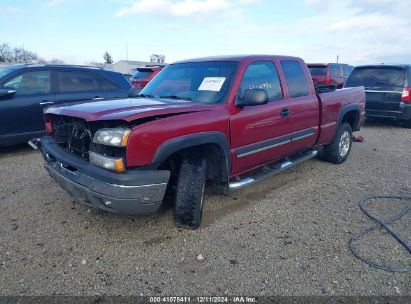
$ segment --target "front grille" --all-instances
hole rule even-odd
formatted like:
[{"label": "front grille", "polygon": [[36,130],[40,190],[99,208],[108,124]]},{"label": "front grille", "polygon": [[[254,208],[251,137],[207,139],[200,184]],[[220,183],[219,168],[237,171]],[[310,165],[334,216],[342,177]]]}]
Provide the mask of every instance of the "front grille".
[{"label": "front grille", "polygon": [[98,129],[105,128],[127,127],[124,122],[116,121],[98,121],[90,123],[82,119],[65,116],[55,116],[53,123],[53,136],[58,144],[69,152],[79,156],[89,161],[89,151],[93,151],[103,155],[114,157],[121,157],[125,158],[126,150],[123,148],[94,144],[92,140]]},{"label": "front grille", "polygon": [[90,125],[83,120],[75,118],[59,117],[53,124],[54,138],[58,144],[72,153],[87,159],[94,134],[94,131]]}]

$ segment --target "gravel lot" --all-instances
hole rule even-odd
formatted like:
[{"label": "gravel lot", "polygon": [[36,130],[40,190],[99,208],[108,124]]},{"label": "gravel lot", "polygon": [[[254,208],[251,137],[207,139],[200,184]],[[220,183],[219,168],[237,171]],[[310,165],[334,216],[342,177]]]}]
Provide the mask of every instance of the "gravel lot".
[{"label": "gravel lot", "polygon": [[[355,234],[373,223],[359,210],[357,204],[360,197],[381,194],[411,194],[411,130],[380,122],[367,123],[359,134],[364,135],[365,143],[355,143],[348,162],[338,166],[314,159],[227,197],[208,195],[205,208],[205,219],[202,228],[193,232],[174,227],[172,209],[166,209],[157,214],[138,217],[119,216],[88,209],[73,203],[72,199],[52,181],[43,168],[40,154],[24,146],[0,149],[0,295],[47,295],[54,294],[79,295],[272,295],[411,295],[411,273],[390,273],[371,268],[353,257],[347,246],[348,240]],[[359,249],[367,256],[391,265],[406,265],[411,263],[411,256],[385,233],[379,231],[358,242]],[[371,209],[384,217],[392,216],[404,203],[390,200]],[[398,233],[411,243],[411,214],[394,224]],[[195,259],[200,252],[206,259],[200,263]]]}]

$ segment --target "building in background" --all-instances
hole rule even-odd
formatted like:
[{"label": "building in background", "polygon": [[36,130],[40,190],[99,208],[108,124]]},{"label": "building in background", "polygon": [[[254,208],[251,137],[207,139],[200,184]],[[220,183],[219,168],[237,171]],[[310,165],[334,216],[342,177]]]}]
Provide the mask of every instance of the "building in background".
[{"label": "building in background", "polygon": [[165,64],[165,55],[153,54],[150,57],[151,64],[152,63],[161,64]]},{"label": "building in background", "polygon": [[104,64],[103,67],[104,69],[111,70],[117,72],[119,72],[123,74],[132,75],[135,73],[137,68],[139,68],[152,65],[165,65],[165,55],[162,55],[154,54],[150,56],[150,61],[144,61],[122,60],[115,62],[117,63],[109,64]]},{"label": "building in background", "polygon": [[109,70],[122,73],[122,74],[126,74],[133,75],[137,68],[152,64],[151,62],[138,61],[126,60],[120,60],[115,63],[111,64],[104,64],[103,68]]}]

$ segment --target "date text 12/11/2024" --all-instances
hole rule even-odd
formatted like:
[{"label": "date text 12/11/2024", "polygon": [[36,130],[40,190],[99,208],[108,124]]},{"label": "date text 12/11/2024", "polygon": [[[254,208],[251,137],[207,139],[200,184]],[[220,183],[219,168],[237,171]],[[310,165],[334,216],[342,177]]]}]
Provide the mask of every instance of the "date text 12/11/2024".
[{"label": "date text 12/11/2024", "polygon": [[183,296],[179,297],[176,296],[172,297],[150,297],[149,300],[150,303],[192,303],[190,302],[197,303],[257,303],[257,299],[254,297],[235,296],[231,297],[205,296],[187,297]]}]

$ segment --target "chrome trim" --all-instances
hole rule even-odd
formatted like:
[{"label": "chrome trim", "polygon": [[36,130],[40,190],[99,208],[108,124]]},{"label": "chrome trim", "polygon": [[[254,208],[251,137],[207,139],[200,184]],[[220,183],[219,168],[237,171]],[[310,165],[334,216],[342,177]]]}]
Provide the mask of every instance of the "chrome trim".
[{"label": "chrome trim", "polygon": [[72,172],[68,173],[69,170],[64,170],[60,163],[56,162],[54,163],[46,163],[45,166],[51,175],[52,174],[55,179],[64,179],[73,184],[82,187],[99,194],[111,197],[126,199],[142,198],[143,201],[162,201],[168,183],[164,182],[156,184],[136,185],[121,185],[104,182],[79,172],[75,176]]},{"label": "chrome trim", "polygon": [[314,134],[314,132],[311,132],[313,133],[303,135],[296,137],[292,137],[292,141],[298,140],[313,136]]},{"label": "chrome trim", "polygon": [[271,145],[255,150],[241,154],[237,155],[237,158],[241,158],[257,153],[273,148],[286,144],[291,142],[291,140],[287,140],[285,141]]},{"label": "chrome trim", "polygon": [[281,164],[281,168],[285,168],[293,164],[291,161],[287,161]]},{"label": "chrome trim", "polygon": [[254,182],[256,180],[253,178],[249,177],[242,180],[235,182],[229,183],[229,188],[232,189],[237,189],[245,186],[249,184]]},{"label": "chrome trim", "polygon": [[286,160],[281,163],[274,163],[271,167],[267,166],[261,167],[264,169],[259,172],[253,174],[253,176],[249,176],[229,183],[229,189],[234,190],[239,189],[252,184],[256,182],[278,173],[286,169],[294,166],[306,160],[310,159],[314,157],[318,154],[318,150],[311,150],[296,158],[290,160]]},{"label": "chrome trim", "polygon": [[391,93],[402,94],[402,91],[385,91],[369,90],[365,90],[366,93]]},{"label": "chrome trim", "polygon": [[[313,136],[316,132],[311,128],[305,130],[292,133],[285,135],[284,136],[285,137],[289,136],[291,138],[278,143],[273,144],[254,150],[239,154],[236,155],[238,159],[241,158],[271,149],[282,145],[290,143],[293,141],[301,140],[302,139]],[[306,134],[304,134],[296,137],[292,137],[294,136],[302,133],[306,133],[307,132],[311,132]],[[262,142],[258,142],[253,145],[259,144]],[[273,138],[269,140],[274,140],[277,138]],[[279,138],[284,137],[280,136]]]}]

